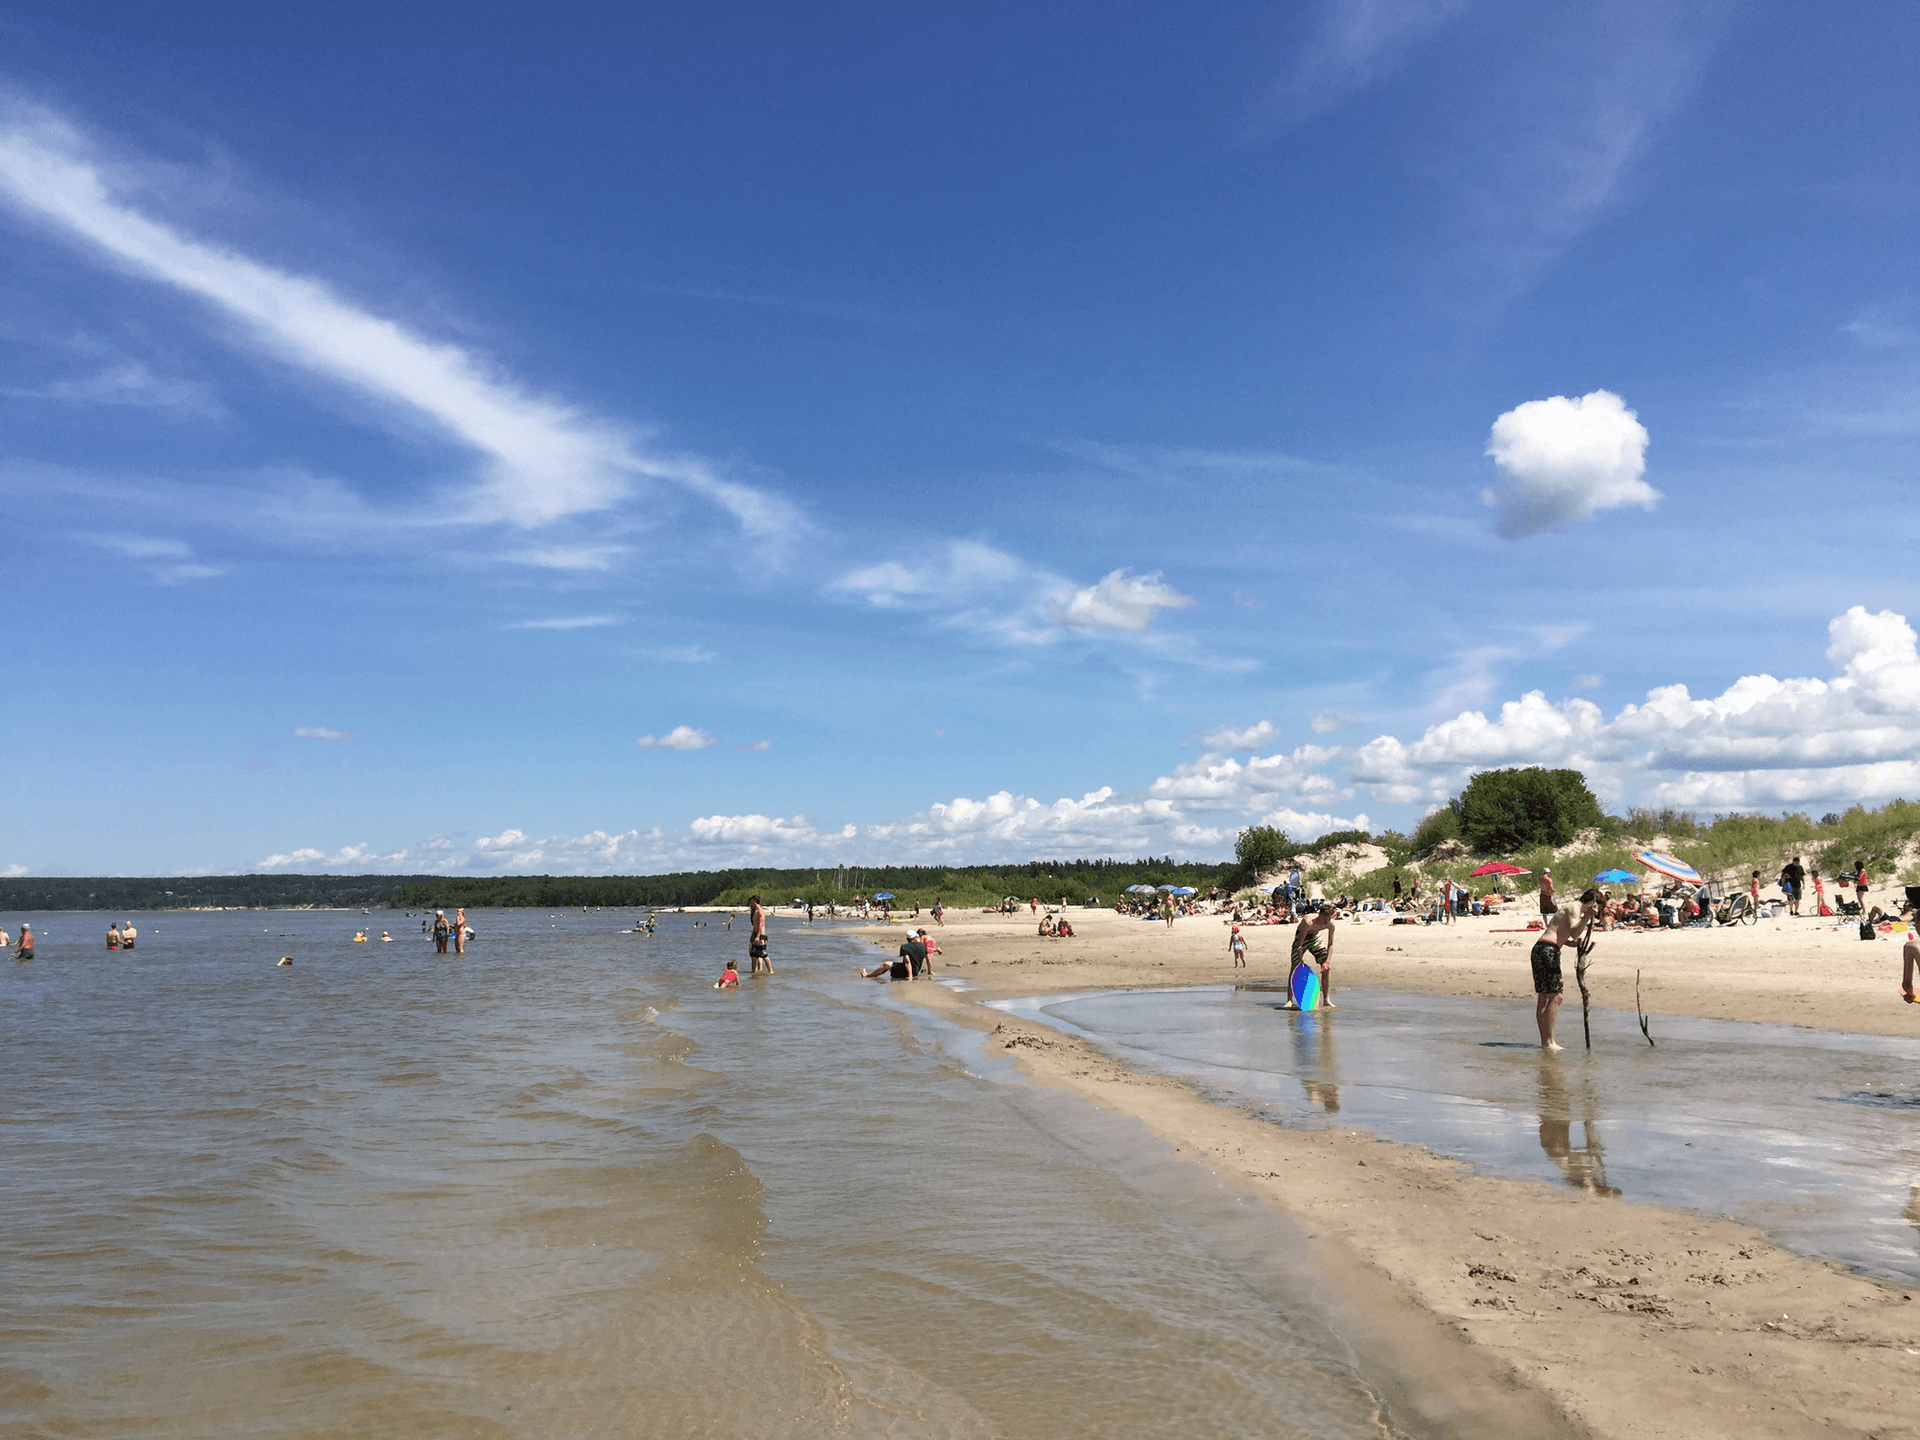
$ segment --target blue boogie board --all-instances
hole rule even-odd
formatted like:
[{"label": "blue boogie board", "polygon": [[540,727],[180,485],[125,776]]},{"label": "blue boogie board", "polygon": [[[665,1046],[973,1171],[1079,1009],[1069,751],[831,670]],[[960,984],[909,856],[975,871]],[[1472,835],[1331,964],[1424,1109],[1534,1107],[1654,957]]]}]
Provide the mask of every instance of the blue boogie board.
[{"label": "blue boogie board", "polygon": [[1296,1007],[1303,1011],[1319,1008],[1321,997],[1321,977],[1316,967],[1309,963],[1297,966],[1293,971],[1290,982],[1291,997]]}]

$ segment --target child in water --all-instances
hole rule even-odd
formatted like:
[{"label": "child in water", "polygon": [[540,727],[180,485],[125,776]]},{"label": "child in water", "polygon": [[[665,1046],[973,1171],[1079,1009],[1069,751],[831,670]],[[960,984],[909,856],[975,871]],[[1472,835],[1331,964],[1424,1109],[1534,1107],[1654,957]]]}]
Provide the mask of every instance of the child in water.
[{"label": "child in water", "polygon": [[729,960],[720,979],[714,983],[713,988],[717,989],[738,988],[739,978],[734,962]]}]

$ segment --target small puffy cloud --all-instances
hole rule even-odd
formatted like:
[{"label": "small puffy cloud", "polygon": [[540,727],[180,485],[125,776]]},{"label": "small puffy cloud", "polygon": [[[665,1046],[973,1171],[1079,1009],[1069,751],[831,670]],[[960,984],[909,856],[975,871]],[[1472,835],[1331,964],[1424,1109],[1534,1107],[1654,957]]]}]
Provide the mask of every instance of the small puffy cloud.
[{"label": "small puffy cloud", "polygon": [[1593,689],[1603,685],[1604,677],[1598,673],[1588,672],[1576,675],[1572,679],[1573,686],[1578,689]]},{"label": "small puffy cloud", "polygon": [[717,744],[717,737],[709,732],[680,724],[663,736],[646,735],[636,741],[636,746],[643,749],[662,748],[680,751],[691,751],[709,747]]},{"label": "small puffy cloud", "polygon": [[516,622],[507,628],[515,629],[568,631],[577,629],[606,627],[621,623],[620,617],[602,614],[580,616],[531,619]]},{"label": "small puffy cloud", "polygon": [[1486,451],[1501,471],[1498,481],[1483,492],[1483,500],[1497,511],[1499,535],[1510,540],[1563,529],[1603,510],[1630,505],[1652,508],[1662,496],[1643,479],[1649,434],[1618,395],[1600,389],[1574,400],[1561,396],[1526,402],[1501,415],[1494,423]]},{"label": "small puffy cloud", "polygon": [[1058,623],[1070,627],[1108,628],[1134,631],[1146,629],[1162,609],[1187,608],[1196,602],[1163,582],[1158,571],[1136,576],[1121,568],[1111,572],[1094,585],[1075,592],[1060,613]]},{"label": "small puffy cloud", "polygon": [[0,876],[12,878],[28,875],[29,871],[26,866],[16,862],[7,864],[0,872]]},{"label": "small puffy cloud", "polygon": [[1330,734],[1354,724],[1357,718],[1352,712],[1344,710],[1319,712],[1315,714],[1310,722],[1312,730],[1318,734]]},{"label": "small puffy cloud", "polygon": [[946,626],[1025,646],[1054,644],[1071,632],[1144,631],[1161,610],[1187,607],[1195,602],[1164,583],[1158,572],[1137,576],[1124,569],[1114,571],[1095,584],[1081,589],[1057,575],[978,542],[956,542],[905,561],[889,560],[843,575],[829,587],[831,592],[861,597],[875,607],[934,612]]},{"label": "small puffy cloud", "polygon": [[357,733],[323,726],[299,726],[292,731],[293,738],[312,739],[327,741],[338,741],[357,737]]},{"label": "small puffy cloud", "polygon": [[1207,735],[1204,743],[1209,751],[1220,753],[1264,748],[1277,734],[1276,728],[1270,720],[1263,719],[1253,726],[1238,730],[1226,727]]},{"label": "small puffy cloud", "polygon": [[736,746],[739,751],[747,753],[763,753],[773,749],[771,740],[761,740],[750,743],[743,743]]}]

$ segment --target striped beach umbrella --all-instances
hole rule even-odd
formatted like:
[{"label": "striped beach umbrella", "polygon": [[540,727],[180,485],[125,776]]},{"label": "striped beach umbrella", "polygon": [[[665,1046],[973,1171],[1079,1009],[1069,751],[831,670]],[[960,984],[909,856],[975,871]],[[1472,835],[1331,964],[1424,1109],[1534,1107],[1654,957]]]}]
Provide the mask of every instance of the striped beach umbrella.
[{"label": "striped beach umbrella", "polygon": [[1703,878],[1693,867],[1672,856],[1649,850],[1643,850],[1635,853],[1634,859],[1645,867],[1669,878],[1693,884],[1701,883]]}]

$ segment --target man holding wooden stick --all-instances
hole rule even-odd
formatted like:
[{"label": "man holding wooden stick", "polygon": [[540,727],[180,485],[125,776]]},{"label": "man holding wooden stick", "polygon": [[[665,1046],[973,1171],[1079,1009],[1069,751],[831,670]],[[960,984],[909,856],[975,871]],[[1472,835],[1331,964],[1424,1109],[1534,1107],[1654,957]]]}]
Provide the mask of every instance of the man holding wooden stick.
[{"label": "man holding wooden stick", "polygon": [[1590,887],[1578,900],[1561,906],[1546,920],[1541,937],[1532,947],[1531,958],[1536,998],[1536,1019],[1543,1051],[1558,1052],[1563,1048],[1553,1038],[1564,990],[1560,953],[1567,944],[1576,946],[1581,956],[1580,971],[1584,972],[1586,955],[1593,949],[1589,931],[1598,914],[1600,903],[1598,890]]}]

